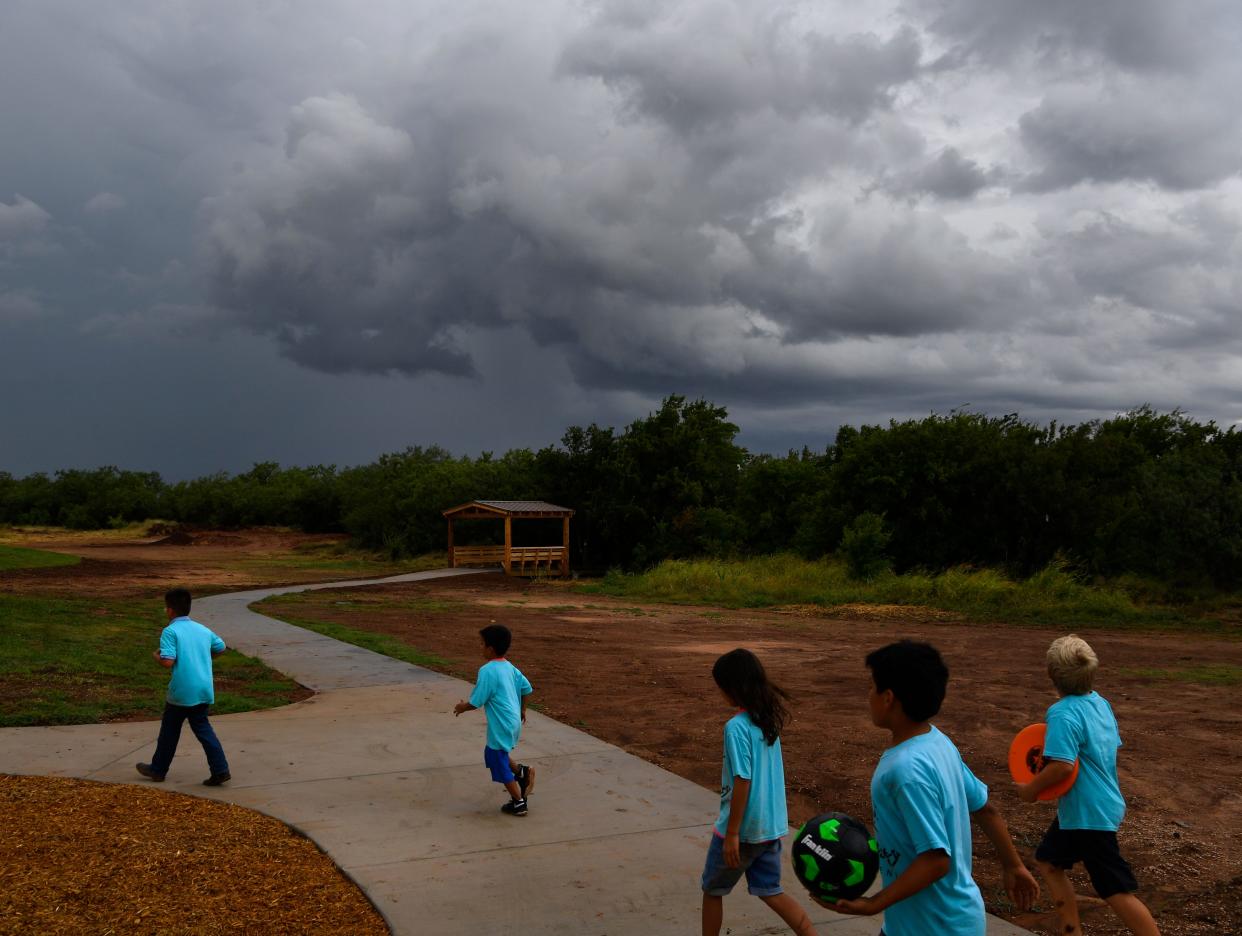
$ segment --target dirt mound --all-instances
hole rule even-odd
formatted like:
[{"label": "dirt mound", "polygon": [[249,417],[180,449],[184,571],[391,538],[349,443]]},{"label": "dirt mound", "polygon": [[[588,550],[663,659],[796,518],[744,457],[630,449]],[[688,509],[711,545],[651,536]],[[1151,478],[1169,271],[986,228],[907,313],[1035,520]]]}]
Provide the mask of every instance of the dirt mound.
[{"label": "dirt mound", "polygon": [[246,546],[251,544],[251,539],[245,536],[237,534],[211,531],[194,534],[193,539],[194,545],[233,546]]},{"label": "dirt mound", "polygon": [[163,537],[144,545],[153,546],[187,546],[196,543],[195,537],[183,530],[177,530]]}]

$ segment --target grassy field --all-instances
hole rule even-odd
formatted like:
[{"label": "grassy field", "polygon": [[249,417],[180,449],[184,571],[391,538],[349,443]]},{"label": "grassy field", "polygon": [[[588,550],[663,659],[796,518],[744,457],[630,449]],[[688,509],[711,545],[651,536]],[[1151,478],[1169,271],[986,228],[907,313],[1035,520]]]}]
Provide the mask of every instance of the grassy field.
[{"label": "grassy field", "polygon": [[19,569],[53,567],[75,565],[82,561],[78,557],[40,550],[6,545],[0,545],[0,572]]},{"label": "grassy field", "polygon": [[[1086,628],[1098,626],[1129,626],[1216,631],[1222,627],[1217,616],[1191,608],[1142,603],[1120,588],[1085,585],[1063,566],[1054,564],[1025,580],[1012,580],[996,570],[959,568],[940,573],[883,574],[869,581],[853,580],[841,561],[808,561],[788,554],[744,560],[672,560],[642,574],[611,573],[598,582],[579,583],[577,590],[643,601],[716,605],[733,608],[755,608],[802,604],[829,607],[852,604],[924,606],[956,613],[973,620],[1037,624],[1058,624]],[[1213,611],[1227,610],[1227,602],[1218,602]]]},{"label": "grassy field", "polygon": [[[0,594],[0,726],[75,724],[160,716],[169,674],[151,658],[166,620],[161,609],[150,602],[94,599],[90,601]],[[259,662],[230,650],[215,660],[217,714],[266,708],[286,704],[299,687]]]},{"label": "grassy field", "polygon": [[287,550],[243,556],[229,563],[229,567],[240,572],[261,574],[275,572],[325,572],[338,573],[342,579],[381,577],[447,567],[447,555],[443,552],[430,553],[407,559],[393,561],[381,553],[356,548],[347,543],[337,542],[317,542],[299,545]]},{"label": "grassy field", "polygon": [[102,543],[113,542],[120,543],[145,538],[151,535],[151,531],[167,525],[165,521],[151,520],[125,526],[102,530],[72,530],[64,527],[31,525],[0,525],[0,545],[22,545],[45,539],[53,539],[64,542]]},{"label": "grassy field", "polygon": [[[338,640],[416,665],[434,668],[445,668],[451,665],[449,661],[433,654],[425,653],[393,637],[354,628],[344,625],[316,620],[299,614],[299,607],[309,603],[323,601],[320,596],[312,592],[274,596],[251,605],[252,609],[290,624],[320,633]],[[425,600],[382,602],[383,607],[427,612],[449,610],[451,603]],[[368,602],[364,600],[342,600],[335,603],[360,609]]]}]

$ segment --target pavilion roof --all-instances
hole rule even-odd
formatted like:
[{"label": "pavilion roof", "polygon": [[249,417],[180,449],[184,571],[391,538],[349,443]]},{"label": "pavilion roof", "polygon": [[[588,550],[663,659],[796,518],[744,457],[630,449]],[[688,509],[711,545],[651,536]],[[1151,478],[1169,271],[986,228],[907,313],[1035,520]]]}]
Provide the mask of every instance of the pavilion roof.
[{"label": "pavilion roof", "polygon": [[483,519],[489,517],[526,517],[530,518],[549,517],[572,517],[574,510],[543,501],[531,500],[475,500],[444,511],[443,516],[465,519]]}]

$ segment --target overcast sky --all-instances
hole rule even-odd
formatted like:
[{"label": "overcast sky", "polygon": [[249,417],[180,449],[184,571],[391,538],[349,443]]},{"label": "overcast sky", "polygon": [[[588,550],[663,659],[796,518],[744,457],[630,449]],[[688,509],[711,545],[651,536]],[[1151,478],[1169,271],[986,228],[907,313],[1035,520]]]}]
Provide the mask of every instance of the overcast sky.
[{"label": "overcast sky", "polygon": [[839,426],[961,408],[1075,422],[1147,404],[1229,424],[1242,419],[1242,6],[1235,0],[907,0],[903,2],[595,0],[521,3],[413,0],[129,0],[6,0],[0,8],[0,469],[14,473],[114,464],[180,477],[245,469],[253,462],[358,464],[409,445],[438,443],[460,454],[554,443],[569,424],[627,425],[672,392],[725,404],[752,450],[823,447]]}]

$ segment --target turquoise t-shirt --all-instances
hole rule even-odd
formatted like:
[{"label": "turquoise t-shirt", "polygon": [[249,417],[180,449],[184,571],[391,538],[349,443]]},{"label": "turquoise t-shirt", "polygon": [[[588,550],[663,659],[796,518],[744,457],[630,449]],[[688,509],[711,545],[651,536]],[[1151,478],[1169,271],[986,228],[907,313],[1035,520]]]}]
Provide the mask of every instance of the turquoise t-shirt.
[{"label": "turquoise t-shirt", "polygon": [[934,727],[885,751],[874,772],[871,788],[882,877],[886,887],[899,877],[920,853],[941,849],[952,858],[948,874],[928,887],[884,910],[884,932],[889,936],[985,936],[986,920],[982,896],[972,877],[972,844],[970,814],[987,804],[988,788],[974,776],[949,738]]},{"label": "turquoise t-shirt", "polygon": [[487,747],[497,750],[512,751],[519,739],[521,726],[521,710],[520,697],[532,692],[531,684],[519,670],[506,660],[502,658],[489,661],[479,669],[476,685],[469,699],[471,705],[485,710],[487,722]]},{"label": "turquoise t-shirt", "polygon": [[166,698],[170,704],[188,707],[214,703],[212,652],[224,652],[225,642],[203,625],[186,616],[173,619],[161,634],[159,653],[161,658],[175,660]]},{"label": "turquoise t-shirt", "polygon": [[779,736],[773,744],[768,745],[761,730],[745,712],[739,712],[725,724],[720,811],[715,827],[716,833],[723,838],[727,830],[735,776],[750,780],[750,793],[739,829],[739,841],[749,843],[761,843],[781,838],[788,832],[788,823],[782,752]]},{"label": "turquoise t-shirt", "polygon": [[1120,791],[1116,769],[1117,750],[1122,744],[1114,714],[1109,703],[1095,691],[1083,695],[1067,695],[1048,708],[1044,758],[1072,763],[1078,759],[1079,772],[1072,788],[1058,800],[1058,819],[1061,829],[1117,831],[1125,813],[1125,802]]}]

